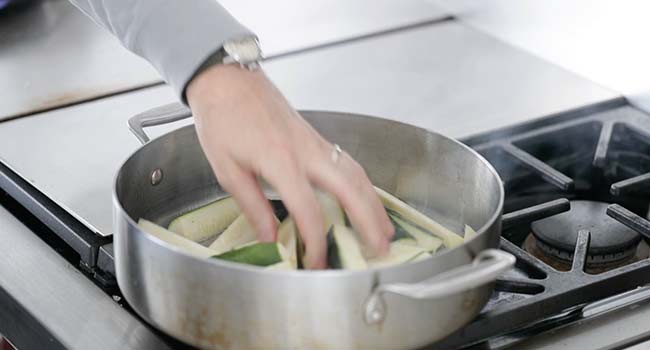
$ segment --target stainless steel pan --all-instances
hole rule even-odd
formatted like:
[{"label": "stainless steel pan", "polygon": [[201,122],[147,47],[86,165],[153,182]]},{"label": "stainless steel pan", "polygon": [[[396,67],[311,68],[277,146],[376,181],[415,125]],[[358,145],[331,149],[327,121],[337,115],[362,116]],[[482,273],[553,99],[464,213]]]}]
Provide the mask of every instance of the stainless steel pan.
[{"label": "stainless steel pan", "polygon": [[384,119],[341,113],[304,111],[300,113],[330,141],[338,144],[363,165],[374,184],[394,194],[458,232],[466,222],[477,230],[479,235],[461,246],[417,263],[363,271],[272,271],[210,259],[202,260],[188,255],[140,230],[135,222],[142,217],[166,225],[176,215],[226,195],[217,182],[201,150],[193,126],[185,126],[150,142],[142,128],[189,117],[189,110],[179,105],[169,105],[146,112],[130,120],[130,127],[144,145],[127,159],[116,175],[114,198],[116,272],[119,285],[128,302],[142,317],[166,333],[199,347],[225,349],[411,349],[433,343],[460,328],[474,318],[487,300],[496,277],[514,264],[514,257],[496,249],[499,240],[504,193],[497,173],[482,157],[457,141],[429,131]]}]

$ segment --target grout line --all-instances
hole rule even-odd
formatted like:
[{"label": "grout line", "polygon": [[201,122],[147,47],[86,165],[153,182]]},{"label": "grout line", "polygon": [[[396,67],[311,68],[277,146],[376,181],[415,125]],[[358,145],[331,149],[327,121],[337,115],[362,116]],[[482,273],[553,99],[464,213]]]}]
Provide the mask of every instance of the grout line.
[{"label": "grout line", "polygon": [[318,45],[305,47],[303,48],[290,50],[270,55],[264,58],[264,62],[286,57],[329,48],[340,45],[352,43],[391,34],[395,33],[443,23],[450,21],[455,20],[455,16],[447,15],[446,16],[429,19],[405,25],[395,27],[366,34],[355,36],[345,39],[328,42]]}]

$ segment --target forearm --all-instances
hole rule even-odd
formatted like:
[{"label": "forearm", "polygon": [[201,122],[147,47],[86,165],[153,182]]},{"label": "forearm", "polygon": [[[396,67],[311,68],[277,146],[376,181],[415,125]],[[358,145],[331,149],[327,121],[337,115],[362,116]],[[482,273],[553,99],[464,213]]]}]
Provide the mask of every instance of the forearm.
[{"label": "forearm", "polygon": [[149,61],[175,90],[179,96],[184,98],[185,89],[197,70],[206,59],[221,47],[225,40],[251,35],[250,31],[239,23],[222,7],[214,0],[193,0],[189,1],[167,0],[70,0],[74,4],[98,23],[113,33],[128,49]]}]

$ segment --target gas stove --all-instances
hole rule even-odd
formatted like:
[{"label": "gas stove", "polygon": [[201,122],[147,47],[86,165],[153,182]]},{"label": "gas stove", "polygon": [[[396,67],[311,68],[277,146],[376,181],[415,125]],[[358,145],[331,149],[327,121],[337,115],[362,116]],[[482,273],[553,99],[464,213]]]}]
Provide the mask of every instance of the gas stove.
[{"label": "gas stove", "polygon": [[[492,163],[502,178],[506,193],[500,248],[517,256],[517,267],[497,280],[492,297],[476,320],[440,343],[433,345],[431,349],[499,349],[518,348],[532,337],[650,301],[650,232],[648,217],[650,206],[650,116],[632,107],[623,99],[616,99],[462,140]],[[111,238],[97,236],[0,162],[0,188],[9,195],[0,196],[0,202],[71,263],[78,266],[89,282],[98,286],[111,298],[128,310],[115,281]],[[157,333],[166,344],[177,343]]]},{"label": "gas stove", "polygon": [[480,315],[474,322],[440,344],[440,348],[463,348],[494,349],[511,348],[533,335],[618,310],[631,304],[650,302],[650,290],[643,286],[650,283],[650,223],[647,219],[650,205],[650,117],[628,105],[616,103],[593,108],[586,108],[545,118],[536,122],[478,136],[464,141],[490,161],[502,178],[506,193],[503,228],[500,248],[517,256],[516,269],[498,279],[493,296]]}]

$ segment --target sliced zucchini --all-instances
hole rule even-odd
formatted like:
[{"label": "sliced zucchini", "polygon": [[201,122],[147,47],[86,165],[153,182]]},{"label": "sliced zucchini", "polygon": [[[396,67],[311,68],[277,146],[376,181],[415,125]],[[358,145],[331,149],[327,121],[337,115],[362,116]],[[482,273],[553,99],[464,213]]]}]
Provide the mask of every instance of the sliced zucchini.
[{"label": "sliced zucchini", "polygon": [[265,269],[272,270],[295,270],[296,268],[292,266],[290,262],[288,261],[284,261],[265,267]]},{"label": "sliced zucchini", "polygon": [[406,230],[400,223],[400,222],[395,219],[400,219],[395,215],[388,214],[388,216],[395,229],[395,233],[392,239],[392,241],[396,241],[404,239],[414,239],[413,235]]},{"label": "sliced zucchini", "polygon": [[213,258],[223,260],[258,266],[268,266],[283,262],[282,256],[280,252],[281,246],[275,242],[269,243],[262,243],[258,242],[254,244],[248,244],[242,247],[217,255],[213,256]]},{"label": "sliced zucchini", "polygon": [[[290,254],[288,250],[281,244],[279,242],[275,242],[277,243],[278,254],[279,253],[281,260],[282,261],[274,265],[284,264],[282,263],[289,265],[287,266],[291,266],[290,259]],[[254,246],[260,244],[259,240],[255,240],[250,242],[249,242],[236,247],[229,251],[239,250],[243,248]],[[270,264],[269,267],[271,266]],[[296,268],[291,268],[294,269]]]},{"label": "sliced zucchini", "polygon": [[240,214],[240,210],[235,201],[231,196],[214,202],[189,212],[178,217],[171,222],[168,228],[171,231],[181,235],[193,241],[198,242],[203,241],[215,235],[220,233],[230,225]]},{"label": "sliced zucchini", "polygon": [[[243,214],[241,214],[225,229],[208,248],[212,249],[218,254],[224,253],[244,244],[255,241],[257,236],[255,231]],[[276,222],[279,221],[275,217]]]},{"label": "sliced zucchini", "polygon": [[[345,215],[344,211],[335,198],[335,197],[328,193],[321,191],[316,191],[316,196],[321,208],[321,212],[323,216],[324,222],[323,232],[328,232],[333,225],[345,226]],[[302,266],[306,266],[303,260],[305,255],[304,246],[299,233],[296,228],[297,240],[297,254],[300,259]]]},{"label": "sliced zucchini", "polygon": [[367,264],[362,254],[360,245],[356,237],[356,234],[349,228],[342,225],[333,225],[328,233],[328,264],[330,268],[345,269],[363,269],[367,268]]},{"label": "sliced zucchini", "polygon": [[285,247],[280,244],[276,242],[278,249],[278,251],[283,262],[290,262],[290,256],[289,252]]},{"label": "sliced zucchini", "polygon": [[453,248],[464,243],[463,239],[460,235],[455,233],[428,217],[408,205],[396,197],[377,187],[375,188],[384,206],[390,211],[401,218],[413,224],[422,228],[443,240],[444,245],[449,248]]},{"label": "sliced zucchini", "polygon": [[399,241],[390,243],[389,253],[384,256],[368,259],[367,263],[369,267],[384,267],[426,258],[431,256],[426,249],[418,246],[403,244]]},{"label": "sliced zucchini", "polygon": [[477,232],[472,228],[468,225],[465,225],[464,234],[464,241],[466,242],[470,240],[477,235]]},{"label": "sliced zucchini", "polygon": [[291,217],[288,217],[279,225],[277,233],[277,241],[287,252],[287,262],[292,269],[297,269],[297,260],[298,262],[297,253],[297,230],[293,221]]},{"label": "sliced zucchini", "polygon": [[141,218],[138,222],[138,226],[145,232],[154,236],[190,254],[200,258],[207,258],[215,255],[214,251],[202,245],[168,230],[152,222]]},{"label": "sliced zucchini", "polygon": [[429,258],[433,256],[432,254],[427,252],[423,252],[422,254],[416,256],[416,257],[409,261],[407,262],[414,262],[424,260]]},{"label": "sliced zucchini", "polygon": [[332,225],[345,225],[345,215],[344,211],[335,198],[330,194],[321,191],[317,191],[316,195],[321,207],[325,225],[324,232],[328,231]]},{"label": "sliced zucchini", "polygon": [[408,236],[413,238],[418,243],[416,244],[430,252],[435,252],[442,246],[443,242],[442,240],[425,231],[394,214],[390,213],[389,216],[395,227],[396,232],[395,236],[398,236],[399,231],[401,236]]},{"label": "sliced zucchini", "polygon": [[413,238],[400,238],[402,239],[394,240],[393,239],[392,243],[398,243],[403,245],[416,246],[416,247],[419,246],[417,241]]}]

